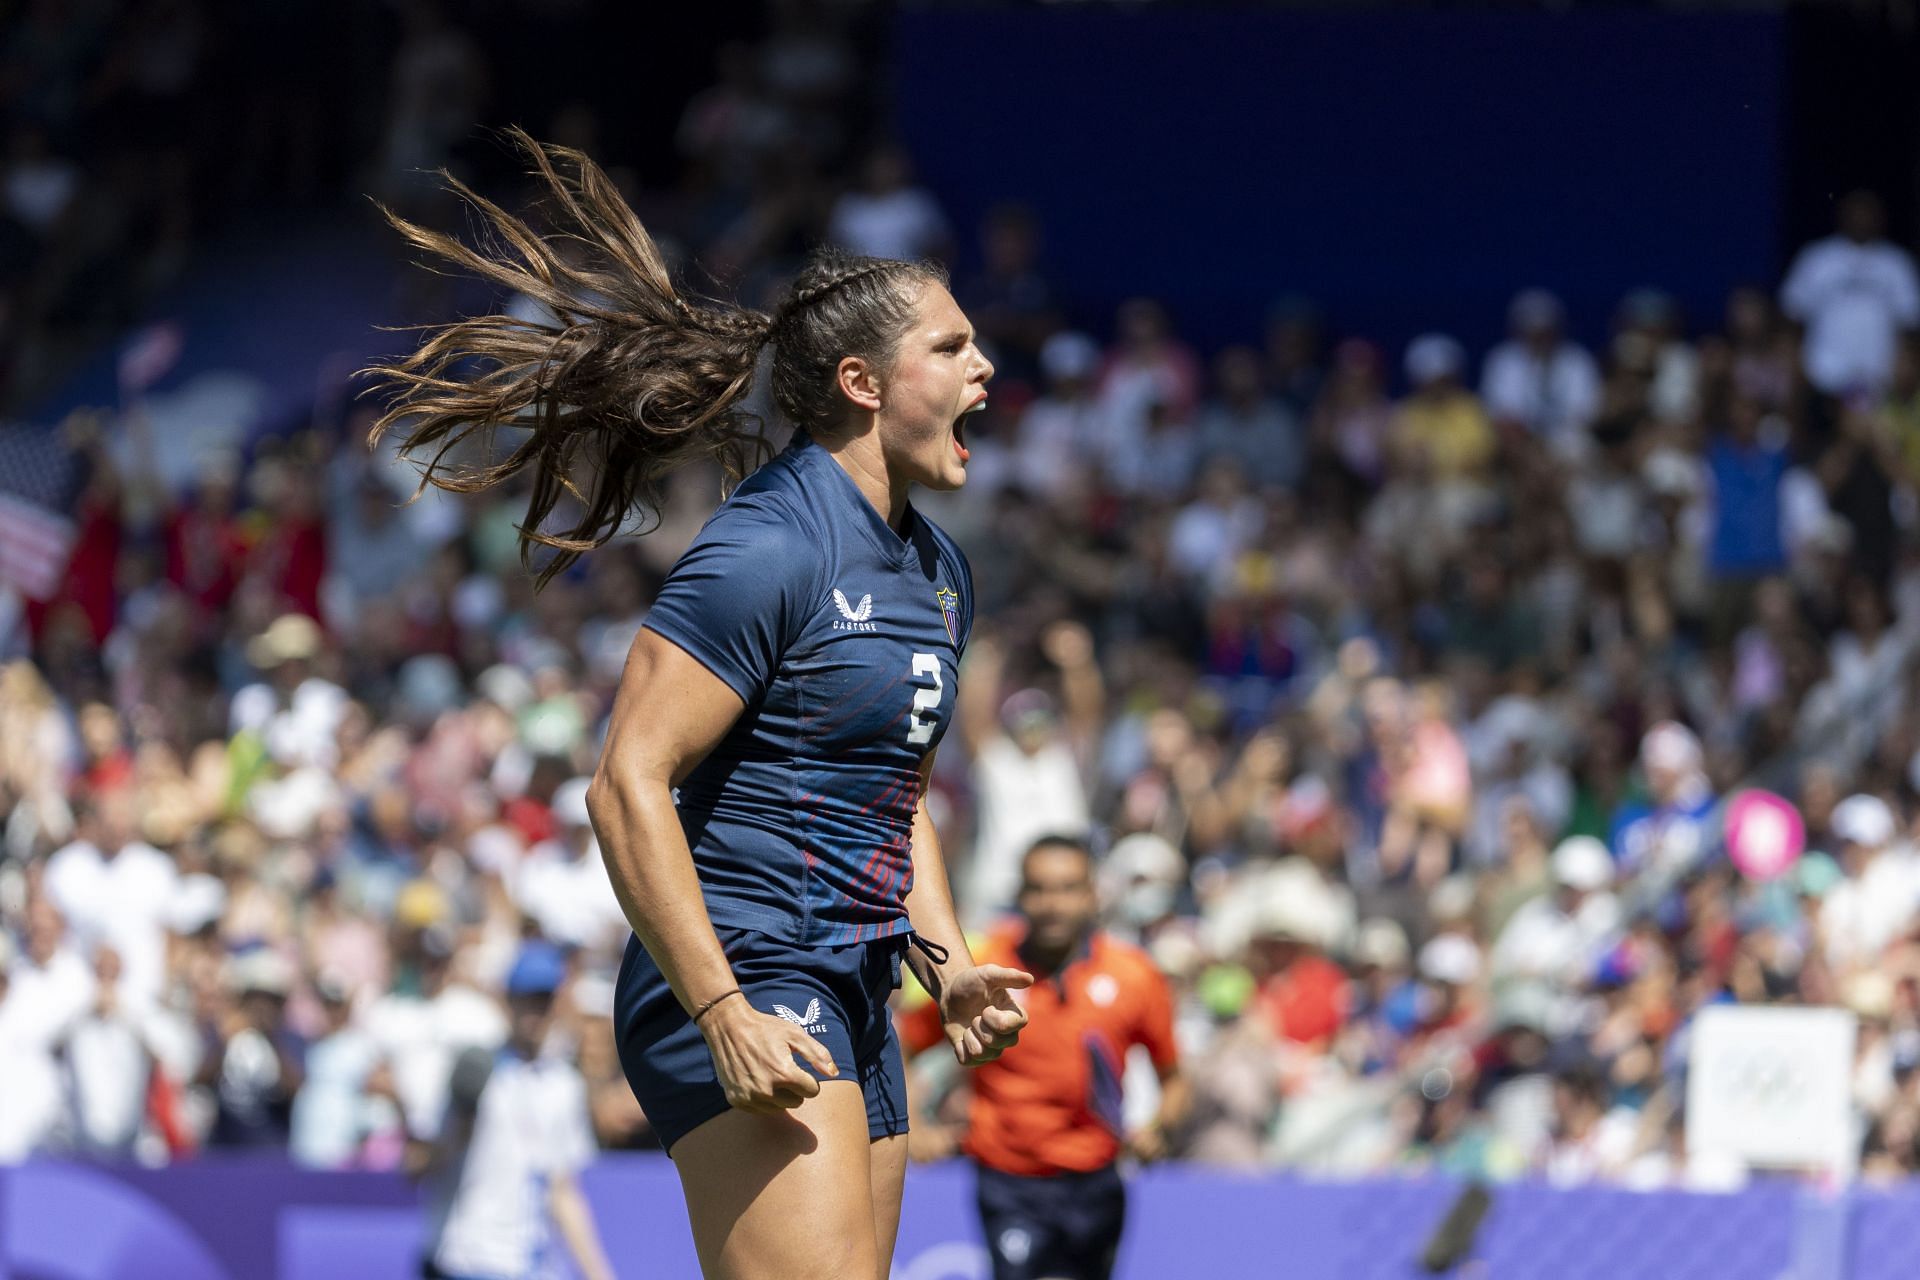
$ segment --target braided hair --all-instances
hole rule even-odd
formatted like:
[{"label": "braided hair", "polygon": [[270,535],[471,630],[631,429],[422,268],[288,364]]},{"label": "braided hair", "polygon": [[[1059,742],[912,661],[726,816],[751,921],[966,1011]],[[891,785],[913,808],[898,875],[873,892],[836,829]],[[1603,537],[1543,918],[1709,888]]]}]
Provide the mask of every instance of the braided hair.
[{"label": "braided hair", "polygon": [[[531,477],[530,505],[519,528],[523,563],[549,549],[536,581],[542,586],[581,554],[611,540],[635,517],[641,530],[657,525],[666,475],[700,457],[717,460],[732,485],[765,459],[770,447],[760,422],[744,408],[763,347],[772,345],[771,388],[776,405],[796,428],[831,432],[848,407],[836,388],[839,362],[854,355],[883,368],[892,362],[924,286],[947,278],[935,265],[816,251],[771,315],[678,290],[653,239],[598,166],[580,151],[542,144],[515,128],[507,136],[527,155],[547,194],[554,230],[546,236],[443,172],[447,186],[479,214],[484,238],[476,248],[387,212],[388,219],[415,248],[539,303],[553,322],[492,313],[427,327],[413,351],[365,370],[388,399],[369,442],[400,429],[400,454],[420,467],[420,484],[460,493],[483,492],[521,473]],[[503,457],[496,456],[494,434],[502,429],[523,431]],[[550,519],[568,495],[579,505],[571,524]],[[452,459],[469,440],[482,446],[478,463]]]}]

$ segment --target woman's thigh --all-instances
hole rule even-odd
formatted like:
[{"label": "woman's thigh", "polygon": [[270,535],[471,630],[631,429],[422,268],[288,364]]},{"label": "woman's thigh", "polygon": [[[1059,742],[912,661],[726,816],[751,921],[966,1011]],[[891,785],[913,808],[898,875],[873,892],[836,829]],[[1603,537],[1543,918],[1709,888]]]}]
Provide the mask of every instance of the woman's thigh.
[{"label": "woman's thigh", "polygon": [[671,1155],[680,1173],[702,1272],[710,1280],[844,1280],[848,1277],[884,1277],[878,1249],[866,1105],[860,1088],[853,1081],[831,1081],[800,1107],[771,1116],[730,1110],[703,1123],[675,1143]]}]

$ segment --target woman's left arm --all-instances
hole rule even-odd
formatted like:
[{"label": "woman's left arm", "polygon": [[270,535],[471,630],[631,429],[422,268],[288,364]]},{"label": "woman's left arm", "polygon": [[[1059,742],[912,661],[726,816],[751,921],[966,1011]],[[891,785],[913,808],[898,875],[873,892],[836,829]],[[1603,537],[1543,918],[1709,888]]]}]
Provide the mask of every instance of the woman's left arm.
[{"label": "woman's left arm", "polygon": [[1028,1019],[1008,992],[1032,985],[1031,975],[1001,965],[975,965],[957,919],[941,846],[926,805],[934,756],[930,751],[921,764],[920,798],[914,814],[911,841],[913,880],[906,902],[909,921],[917,934],[947,954],[939,964],[917,949],[909,949],[907,960],[916,977],[939,1005],[945,1033],[961,1065],[975,1065],[996,1057],[1015,1040]]}]

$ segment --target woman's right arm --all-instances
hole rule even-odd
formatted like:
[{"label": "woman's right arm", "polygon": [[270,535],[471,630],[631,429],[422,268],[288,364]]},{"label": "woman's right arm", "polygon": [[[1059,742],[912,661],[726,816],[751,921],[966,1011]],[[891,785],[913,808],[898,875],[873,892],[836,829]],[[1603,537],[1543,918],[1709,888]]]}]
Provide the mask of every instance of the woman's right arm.
[{"label": "woman's right arm", "polygon": [[820,1083],[793,1060],[796,1053],[828,1077],[838,1073],[825,1047],[787,1020],[758,1012],[742,995],[711,923],[686,839],[671,792],[717,744],[745,709],[741,697],[691,655],[652,630],[642,628],[632,648],[615,699],[605,747],[588,795],[588,810],[616,895],[631,926],[684,1008],[694,1014],[712,1052],[718,1077],[732,1107],[764,1113],[794,1107],[818,1093]]}]

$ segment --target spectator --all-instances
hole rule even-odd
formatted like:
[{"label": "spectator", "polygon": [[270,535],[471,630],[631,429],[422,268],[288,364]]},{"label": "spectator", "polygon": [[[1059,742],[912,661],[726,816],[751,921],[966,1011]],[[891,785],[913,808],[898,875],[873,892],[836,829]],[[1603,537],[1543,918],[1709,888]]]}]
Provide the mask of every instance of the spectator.
[{"label": "spectator", "polygon": [[1378,350],[1365,342],[1349,340],[1334,351],[1333,369],[1313,407],[1312,437],[1315,449],[1332,456],[1350,484],[1368,493],[1377,488],[1383,476],[1392,420],[1391,406],[1382,387],[1381,360]]},{"label": "spectator", "polygon": [[458,1059],[446,1085],[451,1103],[435,1140],[417,1147],[411,1168],[428,1179],[433,1204],[426,1253],[429,1266],[440,1275],[484,1278],[552,1275],[547,1250],[556,1231],[584,1280],[606,1280],[613,1275],[577,1177],[595,1150],[584,1082],[574,1065],[545,1051],[558,992],[566,981],[565,963],[554,948],[533,942],[521,948],[505,981],[512,1027],[504,1049],[489,1063],[482,1052],[469,1049]]},{"label": "spectator", "polygon": [[1704,757],[1700,741],[1692,731],[1673,721],[1664,721],[1650,728],[1641,742],[1640,761],[1645,777],[1646,799],[1628,802],[1614,817],[1610,844],[1615,859],[1627,872],[1646,870],[1670,877],[1693,867],[1708,852],[1706,822],[1716,799],[1703,769]]},{"label": "spectator", "polygon": [[1880,798],[1862,794],[1846,798],[1833,812],[1830,828],[1839,845],[1836,853],[1845,878],[1824,896],[1819,918],[1829,963],[1839,970],[1878,963],[1887,947],[1908,929],[1920,907],[1920,859],[1910,845],[1898,839],[1893,814]]},{"label": "spectator", "polygon": [[1564,336],[1564,311],[1558,299],[1544,290],[1530,289],[1516,295],[1509,309],[1509,339],[1490,352],[1483,369],[1481,395],[1494,422],[1516,424],[1544,442],[1558,456],[1574,460],[1585,450],[1585,431],[1600,409],[1599,369],[1585,349]]},{"label": "spectator", "polygon": [[110,946],[121,959],[120,997],[134,1004],[147,1004],[158,998],[166,979],[166,914],[176,889],[178,875],[172,859],[139,837],[134,827],[139,800],[132,790],[125,787],[99,795],[82,810],[74,841],[57,850],[46,862],[46,893],[53,906],[72,926],[83,947]]},{"label": "spectator", "polygon": [[996,367],[996,394],[1030,392],[1038,387],[1046,344],[1062,327],[1056,292],[1040,269],[1040,229],[1034,211],[1018,205],[1006,205],[990,210],[983,221],[981,240],[982,270],[956,292],[956,298],[973,322]]},{"label": "spectator", "polygon": [[1093,392],[1100,361],[1099,349],[1091,338],[1076,332],[1059,332],[1048,338],[1040,350],[1040,362],[1046,381],[1046,392],[1025,408],[1018,427],[1019,483],[1049,497],[1071,481],[1075,466],[1104,434]]},{"label": "spectator", "polygon": [[517,876],[514,893],[523,911],[539,925],[543,936],[562,945],[607,956],[619,954],[629,928],[617,902],[585,808],[588,778],[578,777],[565,782],[555,791],[551,808],[558,829],[554,837],[530,848]]},{"label": "spectator", "polygon": [[1699,359],[1693,347],[1681,337],[1679,308],[1674,299],[1657,289],[1638,289],[1626,295],[1616,313],[1615,357],[1623,362],[1643,360],[1649,382],[1645,405],[1660,422],[1679,425],[1691,421],[1698,410],[1700,387]]},{"label": "spectator", "polygon": [[48,1147],[61,1119],[60,1083],[57,1068],[45,1045],[16,1025],[21,1021],[14,974],[19,961],[10,942],[0,933],[0,1033],[0,1085],[9,1104],[0,1110],[0,1165],[16,1164]]},{"label": "spectator", "polygon": [[1024,689],[1006,698],[995,717],[990,709],[1002,680],[1003,660],[998,644],[984,636],[975,638],[960,703],[960,731],[975,759],[975,788],[979,818],[974,852],[968,868],[962,900],[965,917],[979,924],[1012,905],[1023,851],[1042,835],[1085,831],[1089,818],[1082,763],[1091,747],[1088,730],[1099,722],[1104,697],[1089,635],[1078,625],[1064,624],[1047,633],[1046,653],[1059,675],[1066,702],[1064,718],[1051,696],[1038,689]]},{"label": "spectator", "polygon": [[851,253],[889,259],[946,259],[951,253],[951,236],[948,224],[931,193],[913,184],[910,162],[906,152],[895,145],[876,149],[864,162],[862,190],[845,193],[835,205],[828,224],[828,239]]},{"label": "spectator", "polygon": [[1536,984],[1551,1000],[1546,1031],[1560,1036],[1571,1030],[1578,1015],[1577,997],[1600,961],[1602,948],[1615,937],[1622,921],[1619,906],[1609,890],[1614,878],[1614,863],[1605,845],[1591,836],[1573,836],[1562,842],[1553,852],[1551,861],[1552,891],[1521,906],[1499,934],[1491,958],[1491,976],[1497,987],[1513,984]]},{"label": "spectator", "polygon": [[496,1001],[453,973],[455,937],[442,926],[434,923],[413,933],[400,951],[392,989],[367,1009],[366,1026],[389,1066],[409,1135],[417,1137],[438,1132],[447,1102],[447,1082],[458,1054],[467,1049],[494,1050],[504,1041],[510,1028]]},{"label": "spectator", "polygon": [[1265,392],[1259,358],[1251,348],[1233,346],[1217,356],[1214,367],[1214,398],[1202,413],[1199,426],[1201,451],[1206,458],[1228,458],[1245,470],[1258,488],[1293,490],[1299,486],[1306,469],[1306,441],[1299,421]]},{"label": "spectator", "polygon": [[1413,392],[1397,406],[1392,439],[1405,464],[1442,482],[1474,478],[1491,462],[1496,441],[1477,398],[1459,384],[1466,357],[1460,343],[1444,335],[1427,333],[1410,344],[1406,357],[1406,373]]},{"label": "spectator", "polygon": [[1782,530],[1782,484],[1788,465],[1785,443],[1776,431],[1768,431],[1754,402],[1736,396],[1730,404],[1725,430],[1707,451],[1714,512],[1708,564],[1719,594],[1720,634],[1725,635],[1747,614],[1751,592],[1757,580],[1782,569],[1786,562]]},{"label": "spectator", "polygon": [[337,977],[321,974],[312,985],[322,1013],[321,1033],[306,1052],[306,1074],[292,1105],[289,1153],[295,1162],[315,1168],[340,1169],[379,1163],[368,1144],[399,1129],[390,1066],[384,1062],[381,1046],[355,1018],[352,993]]},{"label": "spectator", "polygon": [[1199,391],[1199,363],[1189,348],[1174,335],[1169,317],[1157,301],[1139,297],[1122,304],[1116,318],[1116,342],[1109,354],[1099,385],[1098,398],[1101,411],[1097,424],[1103,435],[1090,442],[1103,465],[1138,448],[1147,435],[1149,419],[1156,405],[1174,422],[1190,422],[1197,407]]},{"label": "spectator", "polygon": [[90,1158],[124,1161],[135,1159],[147,1130],[148,1111],[158,1056],[154,1043],[172,1041],[175,1048],[192,1032],[161,1006],[128,1007],[119,990],[122,971],[118,955],[108,946],[95,949],[92,1006],[70,1026],[60,1047],[66,1066],[73,1131],[69,1139],[75,1152]]},{"label": "spectator", "polygon": [[1781,290],[1781,305],[1787,316],[1805,328],[1801,365],[1815,390],[1828,397],[1878,397],[1890,383],[1902,334],[1920,328],[1920,278],[1909,253],[1885,239],[1885,212],[1877,195],[1857,190],[1840,200],[1837,211],[1837,234],[1805,246],[1793,261]]},{"label": "spectator", "polygon": [[231,962],[227,982],[234,1000],[217,1029],[218,1041],[206,1055],[201,1080],[214,1088],[218,1111],[208,1141],[215,1147],[287,1147],[293,1102],[303,1080],[299,1049],[285,1016],[287,1001],[292,992],[292,966],[283,956],[262,946]]}]

